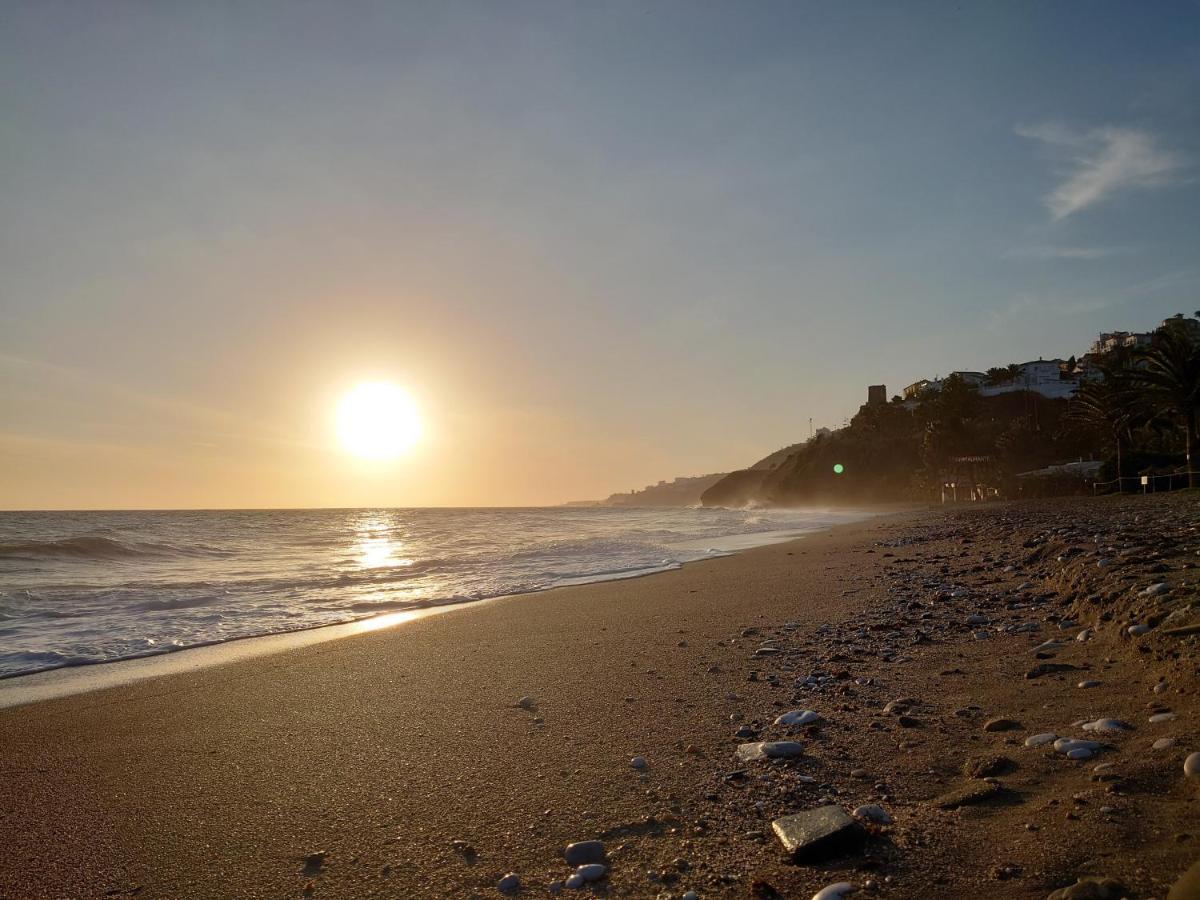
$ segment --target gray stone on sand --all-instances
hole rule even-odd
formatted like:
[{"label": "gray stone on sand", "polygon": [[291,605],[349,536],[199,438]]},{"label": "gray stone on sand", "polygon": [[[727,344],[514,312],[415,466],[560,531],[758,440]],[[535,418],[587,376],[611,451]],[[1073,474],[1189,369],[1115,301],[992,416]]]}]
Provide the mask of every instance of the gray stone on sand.
[{"label": "gray stone on sand", "polygon": [[789,815],[774,820],[771,827],[784,849],[796,862],[819,862],[855,848],[865,840],[866,834],[863,827],[840,807],[832,804],[815,809]]},{"label": "gray stone on sand", "polygon": [[607,870],[606,865],[599,863],[587,863],[579,866],[575,871],[574,875],[581,877],[584,882],[592,882],[597,881],[604,877]]},{"label": "gray stone on sand", "polygon": [[779,759],[796,757],[803,753],[803,745],[793,741],[783,741],[761,742],[744,743],[738,746],[736,754],[738,760],[742,762],[749,762],[767,759]]},{"label": "gray stone on sand", "polygon": [[605,844],[599,840],[586,840],[569,844],[564,851],[564,858],[569,865],[575,866],[603,861],[605,857]]},{"label": "gray stone on sand", "polygon": [[1200,776],[1200,752],[1193,752],[1185,759],[1184,766],[1184,772],[1186,776],[1193,777]]},{"label": "gray stone on sand", "polygon": [[858,807],[852,813],[853,817],[860,820],[864,820],[883,825],[893,824],[893,818],[883,807],[878,804],[866,804]]},{"label": "gray stone on sand", "polygon": [[1153,724],[1157,724],[1174,720],[1177,715],[1173,712],[1161,712],[1153,715],[1149,717],[1149,722]]},{"label": "gray stone on sand", "polygon": [[1003,731],[1016,730],[1021,728],[1020,723],[1015,720],[1008,718],[996,718],[990,720],[985,723],[983,730],[987,732],[999,732]]},{"label": "gray stone on sand", "polygon": [[950,810],[988,800],[1000,794],[1004,790],[998,783],[986,781],[973,784],[958,790],[952,791],[935,798],[931,803],[937,808]]},{"label": "gray stone on sand", "polygon": [[1059,738],[1055,733],[1041,733],[1028,737],[1024,742],[1026,747],[1035,748],[1052,743]]},{"label": "gray stone on sand", "polygon": [[509,894],[515,893],[520,890],[520,878],[514,873],[508,873],[500,879],[497,885],[498,890],[502,893]]},{"label": "gray stone on sand", "polygon": [[1118,732],[1132,730],[1133,726],[1122,720],[1111,718],[1102,718],[1094,721],[1088,722],[1082,725],[1082,729],[1086,731],[1099,732]]},{"label": "gray stone on sand", "polygon": [[1166,737],[1156,740],[1153,744],[1151,749],[1160,750],[1169,749],[1175,745],[1175,738]]},{"label": "gray stone on sand", "polygon": [[817,722],[821,720],[821,716],[817,713],[811,710],[794,710],[785,713],[777,717],[774,724],[779,725],[793,727],[805,726]]}]

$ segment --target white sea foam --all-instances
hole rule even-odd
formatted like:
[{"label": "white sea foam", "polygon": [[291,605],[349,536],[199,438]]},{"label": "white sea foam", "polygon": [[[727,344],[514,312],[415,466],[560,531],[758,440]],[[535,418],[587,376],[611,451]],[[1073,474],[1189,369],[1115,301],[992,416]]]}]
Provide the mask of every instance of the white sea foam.
[{"label": "white sea foam", "polygon": [[0,513],[0,678],[67,666],[165,653],[176,649],[351,621],[388,613],[662,571],[695,560],[771,542],[865,516],[856,511],[792,510],[540,508],[536,509],[469,509]]}]

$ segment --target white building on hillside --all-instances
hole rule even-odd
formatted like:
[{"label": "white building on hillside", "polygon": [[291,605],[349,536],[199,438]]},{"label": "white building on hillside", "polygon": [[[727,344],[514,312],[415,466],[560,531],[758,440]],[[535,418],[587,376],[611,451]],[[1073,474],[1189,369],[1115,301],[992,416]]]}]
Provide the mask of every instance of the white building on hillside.
[{"label": "white building on hillside", "polygon": [[[994,396],[1021,391],[1030,391],[1052,399],[1068,398],[1076,392],[1079,386],[1079,378],[1073,375],[1067,376],[1063,374],[1063,360],[1038,360],[1020,364],[1018,373],[1012,380],[993,384],[988,383],[988,376],[983,372],[957,371],[946,377],[956,377],[978,388],[981,396]],[[905,401],[915,401],[924,391],[940,391],[946,379],[920,380],[904,389]]]}]

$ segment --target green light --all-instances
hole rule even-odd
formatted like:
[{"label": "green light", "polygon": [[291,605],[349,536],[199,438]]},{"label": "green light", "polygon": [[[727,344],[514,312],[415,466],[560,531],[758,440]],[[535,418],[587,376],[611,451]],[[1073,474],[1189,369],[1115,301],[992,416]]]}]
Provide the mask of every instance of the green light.
[{"label": "green light", "polygon": [[844,466],[840,463],[834,464],[833,470],[835,474],[842,474],[844,471]]}]

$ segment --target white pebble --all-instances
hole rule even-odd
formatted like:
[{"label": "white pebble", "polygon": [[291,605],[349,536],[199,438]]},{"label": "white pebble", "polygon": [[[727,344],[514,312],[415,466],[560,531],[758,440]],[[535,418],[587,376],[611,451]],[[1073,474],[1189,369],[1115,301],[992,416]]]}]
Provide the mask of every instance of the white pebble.
[{"label": "white pebble", "polygon": [[812,900],[839,900],[856,891],[855,886],[848,882],[841,882],[829,885],[813,895]]},{"label": "white pebble", "polygon": [[1100,744],[1093,741],[1064,738],[1060,738],[1053,743],[1055,750],[1061,753],[1069,755],[1072,751],[1082,749],[1094,752],[1100,748]]},{"label": "white pebble", "polygon": [[1132,727],[1124,721],[1111,718],[1102,718],[1082,725],[1082,729],[1086,731],[1103,732],[1118,732],[1128,730]]},{"label": "white pebble", "polygon": [[821,716],[813,710],[792,710],[781,715],[776,719],[774,724],[779,725],[793,727],[805,726],[821,720]]},{"label": "white pebble", "polygon": [[1153,715],[1149,717],[1149,722],[1155,724],[1174,720],[1177,715],[1173,712],[1164,712]]},{"label": "white pebble", "polygon": [[574,874],[580,877],[586,882],[592,882],[603,878],[607,870],[605,865],[598,863],[592,863],[579,866],[576,870]]},{"label": "white pebble", "polygon": [[1185,760],[1184,765],[1184,771],[1185,775],[1193,777],[1200,776],[1200,752],[1191,753]]},{"label": "white pebble", "polygon": [[1159,750],[1169,749],[1174,746],[1175,742],[1174,738],[1165,737],[1167,738],[1161,738],[1155,741],[1152,746],[1152,749]]},{"label": "white pebble", "polygon": [[1042,746],[1053,742],[1057,740],[1058,736],[1053,733],[1042,733],[1028,737],[1025,741],[1025,746],[1033,748]]},{"label": "white pebble", "polygon": [[1135,636],[1141,636],[1147,633],[1151,630],[1151,626],[1144,624],[1138,624],[1129,627],[1127,630],[1130,635]]},{"label": "white pebble", "polygon": [[1159,596],[1167,594],[1170,590],[1170,585],[1164,582],[1155,584],[1141,591],[1141,595],[1148,597]]}]

